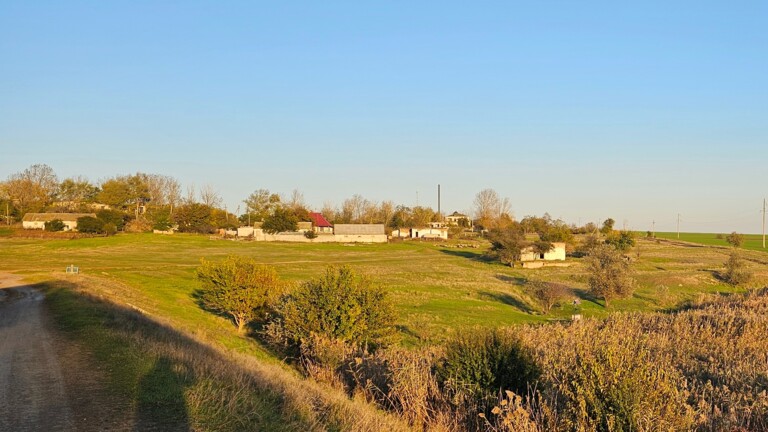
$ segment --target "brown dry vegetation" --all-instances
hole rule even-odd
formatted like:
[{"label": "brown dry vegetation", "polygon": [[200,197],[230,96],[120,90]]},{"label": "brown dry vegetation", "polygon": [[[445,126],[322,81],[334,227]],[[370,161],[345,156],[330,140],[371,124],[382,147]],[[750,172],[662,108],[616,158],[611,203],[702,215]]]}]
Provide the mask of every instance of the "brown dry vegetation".
[{"label": "brown dry vegetation", "polygon": [[[521,395],[507,391],[493,408],[446,387],[434,373],[443,353],[433,350],[403,352],[400,348],[367,358],[358,358],[347,372],[354,377],[352,391],[364,393],[368,399],[398,413],[413,424],[432,430],[575,431],[723,431],[768,431],[768,288],[742,295],[705,297],[678,312],[614,314],[604,320],[592,319],[577,323],[514,327],[503,330],[508,339],[519,342],[530,357],[524,357],[540,375],[528,382],[528,390]],[[473,371],[476,364],[469,355],[465,366]]]}]

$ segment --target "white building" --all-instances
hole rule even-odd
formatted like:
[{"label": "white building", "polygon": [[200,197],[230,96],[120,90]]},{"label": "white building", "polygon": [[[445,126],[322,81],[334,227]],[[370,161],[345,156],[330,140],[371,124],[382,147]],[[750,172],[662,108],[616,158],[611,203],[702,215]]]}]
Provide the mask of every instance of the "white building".
[{"label": "white building", "polygon": [[45,222],[50,222],[54,220],[61,220],[64,224],[64,231],[73,231],[77,229],[77,219],[83,217],[96,217],[96,215],[92,213],[26,213],[22,220],[22,227],[25,229],[34,229],[45,230]]},{"label": "white building", "polygon": [[523,267],[539,267],[543,266],[545,261],[566,261],[566,244],[562,242],[554,242],[551,249],[547,252],[543,253],[538,253],[534,251],[533,247],[530,246],[525,248],[521,251],[520,260],[523,264]]}]

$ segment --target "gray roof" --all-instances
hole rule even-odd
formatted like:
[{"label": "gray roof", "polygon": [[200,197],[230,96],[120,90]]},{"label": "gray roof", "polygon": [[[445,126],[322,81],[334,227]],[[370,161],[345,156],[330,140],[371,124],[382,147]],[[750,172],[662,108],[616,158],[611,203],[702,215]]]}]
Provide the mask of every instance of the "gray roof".
[{"label": "gray roof", "polygon": [[334,229],[334,234],[339,235],[385,235],[385,226],[382,224],[335,224]]},{"label": "gray roof", "polygon": [[96,215],[92,213],[26,213],[22,220],[24,222],[49,222],[53,220],[58,219],[64,221],[77,221],[78,218],[83,217],[96,217]]}]

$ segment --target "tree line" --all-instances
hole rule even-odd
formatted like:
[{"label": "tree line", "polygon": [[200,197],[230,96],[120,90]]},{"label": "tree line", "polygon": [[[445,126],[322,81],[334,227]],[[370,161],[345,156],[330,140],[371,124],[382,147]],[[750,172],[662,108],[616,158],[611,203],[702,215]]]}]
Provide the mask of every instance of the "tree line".
[{"label": "tree line", "polygon": [[[243,200],[244,212],[232,213],[222,206],[221,195],[209,184],[197,190],[191,185],[184,189],[177,179],[163,174],[145,173],[118,175],[94,183],[82,175],[60,179],[52,167],[44,164],[35,164],[0,181],[0,206],[6,223],[20,220],[28,213],[53,212],[77,212],[90,213],[100,210],[103,224],[114,224],[118,230],[145,231],[153,229],[166,230],[173,227],[183,232],[209,233],[221,228],[234,228],[259,222],[275,230],[295,229],[295,222],[310,221],[309,214],[311,210],[300,191],[294,190],[288,195],[278,194],[265,189],[257,189]],[[351,223],[384,224],[389,230],[411,227],[423,227],[442,220],[442,215],[429,206],[410,206],[387,200],[376,202],[356,194],[344,200],[338,207],[328,201],[318,210],[332,223]],[[478,229],[502,227],[513,221],[509,199],[500,197],[493,189],[486,189],[477,194],[474,203],[474,214],[468,216],[464,228],[468,227],[473,216]],[[122,220],[115,220],[118,211]]]}]

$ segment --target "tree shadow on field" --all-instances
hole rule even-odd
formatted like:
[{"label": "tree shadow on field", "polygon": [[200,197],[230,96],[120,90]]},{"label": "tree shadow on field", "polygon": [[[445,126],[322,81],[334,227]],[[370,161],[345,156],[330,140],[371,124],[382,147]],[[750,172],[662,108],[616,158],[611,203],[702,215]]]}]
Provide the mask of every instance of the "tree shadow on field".
[{"label": "tree shadow on field", "polygon": [[483,253],[464,250],[439,249],[440,252],[449,255],[469,259],[473,261],[487,263],[494,263],[496,259]]},{"label": "tree shadow on field", "polygon": [[577,288],[572,288],[572,291],[575,296],[576,297],[583,302],[590,302],[596,305],[601,307],[605,307],[604,304],[600,303],[598,298],[593,295],[589,290]]},{"label": "tree shadow on field", "polygon": [[511,276],[502,274],[498,274],[494,276],[500,281],[510,283],[517,286],[524,286],[529,281],[526,278],[517,276]]},{"label": "tree shadow on field", "polygon": [[196,305],[201,309],[212,314],[223,318],[229,321],[234,325],[235,321],[231,315],[216,309],[210,307],[205,303],[204,296],[204,292],[202,289],[198,289],[193,291],[191,295]]},{"label": "tree shadow on field", "polygon": [[536,312],[537,310],[521,300],[511,295],[506,293],[487,291],[480,291],[478,294],[483,297],[511,306],[523,312],[530,314]]},{"label": "tree shadow on field", "polygon": [[[131,415],[121,419],[104,418],[100,430],[126,430],[126,423],[131,423],[127,430],[140,431],[191,431],[202,422],[204,430],[218,430],[235,422],[243,427],[239,430],[305,430],[310,425],[292,409],[295,395],[278,386],[271,386],[274,375],[251,367],[154,319],[140,311],[85,292],[68,281],[55,280],[37,285],[46,295],[46,302],[58,329],[69,339],[80,344],[95,355],[94,364],[86,367],[105,370],[104,384],[117,389],[113,392],[122,413],[127,405],[134,407]],[[232,400],[224,406],[219,405],[221,400]],[[88,337],[95,332],[100,337]]]},{"label": "tree shadow on field", "polygon": [[183,432],[190,430],[189,420],[184,391],[194,380],[191,370],[183,364],[175,364],[170,358],[162,357],[155,361],[153,368],[142,378],[139,384],[138,399],[134,431],[145,431],[149,430]]}]

